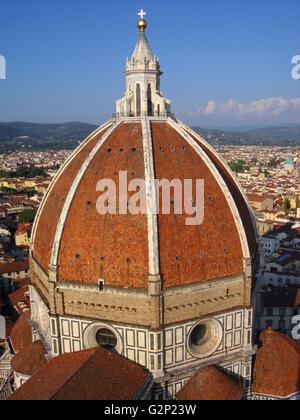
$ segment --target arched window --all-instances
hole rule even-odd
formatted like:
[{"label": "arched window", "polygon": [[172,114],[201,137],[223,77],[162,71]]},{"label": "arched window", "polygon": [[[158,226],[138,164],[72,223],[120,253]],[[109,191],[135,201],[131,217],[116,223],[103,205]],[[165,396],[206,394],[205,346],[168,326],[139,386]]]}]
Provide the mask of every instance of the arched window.
[{"label": "arched window", "polygon": [[140,84],[137,84],[136,87],[136,116],[141,116],[141,88]]},{"label": "arched window", "polygon": [[148,116],[152,116],[153,115],[153,111],[152,96],[151,84],[148,84],[147,91],[147,114]]}]

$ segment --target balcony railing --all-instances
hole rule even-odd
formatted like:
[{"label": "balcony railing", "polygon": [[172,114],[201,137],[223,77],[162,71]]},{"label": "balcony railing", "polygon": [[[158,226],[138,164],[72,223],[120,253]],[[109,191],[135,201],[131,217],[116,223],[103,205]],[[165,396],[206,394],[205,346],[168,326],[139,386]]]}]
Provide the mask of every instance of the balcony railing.
[{"label": "balcony railing", "polygon": [[176,117],[175,113],[167,112],[159,112],[161,113],[156,112],[150,113],[152,114],[146,113],[142,113],[139,115],[136,114],[132,112],[130,113],[117,113],[113,114],[113,118],[115,119],[120,118],[133,118],[146,117],[165,118],[171,118],[176,121]]}]

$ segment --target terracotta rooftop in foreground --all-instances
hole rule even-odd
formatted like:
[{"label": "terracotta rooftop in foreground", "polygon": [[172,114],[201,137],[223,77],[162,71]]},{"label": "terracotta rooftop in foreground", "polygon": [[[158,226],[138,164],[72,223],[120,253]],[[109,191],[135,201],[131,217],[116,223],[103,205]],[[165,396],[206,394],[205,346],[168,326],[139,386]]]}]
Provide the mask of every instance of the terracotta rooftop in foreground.
[{"label": "terracotta rooftop in foreground", "polygon": [[195,374],[177,394],[175,399],[183,401],[185,400],[202,401],[234,401],[242,399],[244,392],[244,386],[235,377],[231,376],[215,366],[208,366],[201,369]]},{"label": "terracotta rooftop in foreground", "polygon": [[103,349],[92,349],[74,353],[65,354],[51,360],[48,364],[43,367],[28,381],[11,396],[9,400],[134,400],[140,393],[145,384],[151,379],[150,374],[142,367],[126,359],[114,352],[110,352]]},{"label": "terracotta rooftop in foreground", "polygon": [[11,332],[10,339],[12,345],[15,353],[19,352],[30,345],[31,345],[32,341],[32,331],[30,326],[28,322],[29,319],[31,314],[31,311],[26,311],[17,321],[13,327]]},{"label": "terracotta rooftop in foreground", "polygon": [[255,394],[271,395],[275,397],[287,397],[300,391],[300,346],[295,341],[283,334],[275,332],[270,328],[261,333],[260,337],[261,345],[257,353],[256,358],[254,372],[254,378],[252,390]]},{"label": "terracotta rooftop in foreground", "polygon": [[40,340],[33,343],[26,347],[13,357],[11,364],[13,371],[23,375],[33,376],[38,370],[45,366],[47,362],[46,355],[46,350],[42,342]]}]

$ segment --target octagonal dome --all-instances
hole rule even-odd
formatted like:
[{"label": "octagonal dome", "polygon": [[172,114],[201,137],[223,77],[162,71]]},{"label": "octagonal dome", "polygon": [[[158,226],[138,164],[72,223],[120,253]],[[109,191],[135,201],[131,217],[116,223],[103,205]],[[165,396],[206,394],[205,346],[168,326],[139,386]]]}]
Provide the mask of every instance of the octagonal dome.
[{"label": "octagonal dome", "polygon": [[[253,257],[256,247],[256,232],[252,214],[245,196],[231,171],[209,144],[181,122],[168,118],[143,117],[137,118],[121,118],[110,121],[90,135],[68,159],[55,177],[40,207],[33,230],[31,253],[32,260],[48,278],[54,271],[56,282],[97,285],[101,278],[108,287],[120,288],[147,289],[149,275],[161,275],[163,289],[211,281],[242,274],[245,269],[245,261]],[[122,170],[128,172],[128,181],[138,178],[146,181],[146,201],[152,200],[154,192],[151,188],[151,179],[180,179],[204,180],[204,222],[197,226],[187,226],[185,214],[134,215],[130,214],[102,215],[97,212],[96,205],[99,194],[95,188],[100,179],[113,179],[119,188],[119,174]]]}]

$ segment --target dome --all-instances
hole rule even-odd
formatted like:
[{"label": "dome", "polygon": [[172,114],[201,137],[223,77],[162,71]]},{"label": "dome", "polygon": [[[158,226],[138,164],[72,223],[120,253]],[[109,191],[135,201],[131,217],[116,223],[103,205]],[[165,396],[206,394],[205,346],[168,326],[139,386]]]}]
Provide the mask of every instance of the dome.
[{"label": "dome", "polygon": [[293,166],[293,167],[295,166],[295,162],[293,158],[289,158],[285,161],[284,165],[287,166]]},{"label": "dome", "polygon": [[244,388],[241,382],[235,376],[231,375],[217,367],[212,365],[213,366],[207,366],[197,371],[183,387],[176,396],[176,399],[180,401],[241,401],[244,395]]},{"label": "dome", "polygon": [[257,352],[255,361],[253,389],[254,394],[260,394],[266,396],[271,396],[277,398],[288,398],[300,391],[300,380],[299,376],[300,362],[300,345],[295,341],[285,335],[275,331],[271,328],[267,329],[260,334],[260,341],[261,345]]},{"label": "dome", "polygon": [[14,353],[18,353],[22,351],[29,346],[32,342],[32,331],[31,327],[29,323],[31,312],[27,311],[22,314],[13,327],[11,332],[10,339],[14,352]]},{"label": "dome", "polygon": [[[118,288],[147,289],[149,274],[161,274],[164,289],[189,285],[235,276],[244,272],[245,262],[253,257],[256,246],[256,232],[250,208],[244,194],[230,170],[209,144],[183,124],[170,118],[127,118],[112,120],[92,133],[70,157],[63,166],[52,183],[39,210],[32,236],[32,258],[48,279],[55,270],[55,281],[96,286],[101,278],[107,286]],[[204,222],[200,225],[186,226],[186,214],[162,214],[151,218],[144,214],[132,214],[100,215],[95,208],[100,193],[95,190],[100,179],[113,179],[119,188],[119,173],[127,170],[129,181],[137,178],[145,180],[148,202],[151,198],[150,178],[172,180],[203,179],[205,184],[204,205]]]},{"label": "dome", "polygon": [[[164,97],[160,89],[161,70],[158,58],[153,54],[145,32],[140,32],[133,56],[125,64],[125,96],[117,101],[115,116],[96,130],[71,154],[54,178],[39,208],[32,231],[30,249],[30,278],[31,324],[35,335],[43,341],[54,361],[66,353],[71,361],[80,353],[100,348],[113,351],[152,372],[154,383],[148,398],[157,400],[174,398],[182,385],[199,369],[216,363],[243,377],[247,393],[250,381],[253,350],[251,336],[253,317],[251,302],[257,244],[255,220],[245,194],[228,166],[208,143],[171,113],[171,101]],[[220,374],[214,369],[204,371],[196,380],[199,400],[206,394],[214,398],[220,391],[219,387],[204,389],[202,378],[213,378],[217,384]],[[224,399],[240,398],[242,389],[232,385],[230,394],[221,393]],[[229,380],[222,377],[221,382],[226,384]],[[140,17],[146,16],[142,9]]]}]

